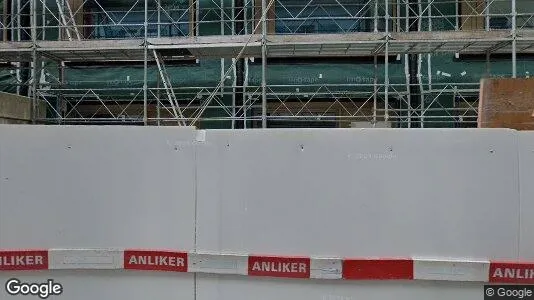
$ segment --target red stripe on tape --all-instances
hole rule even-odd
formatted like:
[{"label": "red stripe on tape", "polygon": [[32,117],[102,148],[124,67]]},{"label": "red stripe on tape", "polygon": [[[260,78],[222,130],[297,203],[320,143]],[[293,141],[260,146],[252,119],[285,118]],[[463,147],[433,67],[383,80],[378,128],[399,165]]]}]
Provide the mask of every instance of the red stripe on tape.
[{"label": "red stripe on tape", "polygon": [[490,262],[490,268],[489,281],[496,283],[521,283],[534,284],[534,263],[524,263],[502,262]]},{"label": "red stripe on tape", "polygon": [[19,250],[17,251],[0,251],[0,271],[14,271],[37,270],[44,270],[48,269],[48,251],[44,250]]},{"label": "red stripe on tape", "polygon": [[409,259],[347,259],[343,261],[343,278],[350,280],[412,280],[414,276],[413,273],[413,260]]},{"label": "red stripe on tape", "polygon": [[249,256],[248,261],[248,275],[253,276],[281,277],[286,278],[310,278],[310,258],[304,257],[286,257],[264,256]]},{"label": "red stripe on tape", "polygon": [[130,250],[124,250],[124,269],[135,270],[154,270],[159,271],[182,272],[187,272],[188,255],[184,252],[160,251]]}]

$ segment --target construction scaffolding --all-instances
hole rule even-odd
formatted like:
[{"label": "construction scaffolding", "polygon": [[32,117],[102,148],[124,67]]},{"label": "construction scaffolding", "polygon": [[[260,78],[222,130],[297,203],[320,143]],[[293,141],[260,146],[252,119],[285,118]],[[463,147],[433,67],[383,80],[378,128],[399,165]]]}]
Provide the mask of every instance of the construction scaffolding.
[{"label": "construction scaffolding", "polygon": [[[1,27],[4,41],[0,43],[1,83],[3,89],[30,96],[34,102],[32,115],[35,123],[56,124],[122,124],[196,126],[209,128],[310,127],[474,127],[477,120],[479,82],[482,77],[528,77],[529,59],[534,53],[534,0],[190,0],[122,0],[108,1],[86,0],[4,0]],[[47,104],[47,112],[38,112],[40,100]]]}]

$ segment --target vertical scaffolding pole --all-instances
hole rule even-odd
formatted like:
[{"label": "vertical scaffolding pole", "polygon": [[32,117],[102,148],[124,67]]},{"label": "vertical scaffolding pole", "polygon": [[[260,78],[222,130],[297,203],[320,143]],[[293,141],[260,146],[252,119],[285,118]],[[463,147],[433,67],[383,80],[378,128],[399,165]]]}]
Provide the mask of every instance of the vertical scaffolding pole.
[{"label": "vertical scaffolding pole", "polygon": [[[46,4],[44,3],[42,4],[42,8],[41,15],[42,13],[41,20],[41,24],[42,36],[42,40],[46,40]],[[73,18],[74,20],[74,17]],[[44,66],[43,67],[44,69]]]},{"label": "vertical scaffolding pole", "polygon": [[38,87],[37,82],[38,67],[37,42],[37,0],[31,0],[30,5],[30,13],[31,19],[30,23],[31,29],[32,51],[32,72],[31,76],[32,80],[32,84],[31,95],[32,93],[31,102],[31,114],[32,125],[36,123],[37,114],[36,110],[37,106],[37,91]]},{"label": "vertical scaffolding pole", "polygon": [[157,76],[157,83],[156,102],[157,100],[156,106],[157,122],[157,126],[161,126],[161,94],[160,90],[161,86],[161,77],[159,76]]},{"label": "vertical scaffolding pole", "polygon": [[[31,10],[33,2],[29,2],[30,5],[21,6],[21,0],[18,0],[17,3],[17,41],[31,41],[33,40],[31,32],[32,14]],[[21,62],[18,64],[19,68],[19,78],[20,94],[24,96],[31,97],[31,78],[32,62]],[[32,52],[32,56],[37,53]],[[34,46],[33,50],[36,50]]]},{"label": "vertical scaffolding pole", "polygon": [[[237,103],[236,98],[237,73],[236,67],[238,65],[233,63],[236,61],[233,58],[232,60],[233,77],[232,86],[232,120],[231,129],[235,129],[236,128],[236,124],[237,112],[236,107]],[[236,34],[235,23],[235,0],[232,0],[231,5],[231,34],[234,35]],[[246,25],[245,28],[246,30]]]},{"label": "vertical scaffolding pole", "polygon": [[[20,0],[12,0],[12,12],[16,12],[12,22],[13,22],[12,27],[12,36],[11,41],[21,41],[21,33],[20,29],[21,23],[21,15]],[[16,63],[17,93],[18,95],[22,95],[24,90],[21,85],[23,84],[22,76],[21,72],[23,65],[19,62]]]},{"label": "vertical scaffolding pole", "polygon": [[[22,31],[24,31],[26,30],[22,30],[21,25],[22,27],[22,18],[21,14],[23,13],[23,10],[21,6],[21,0],[17,0],[17,28],[16,32],[17,38],[18,41],[22,40]],[[25,15],[24,18],[26,18]],[[27,35],[26,33],[25,35]]]},{"label": "vertical scaffolding pole", "polygon": [[378,32],[378,1],[380,0],[375,0],[374,7],[374,32]]},{"label": "vertical scaffolding pole", "polygon": [[[59,94],[58,93],[58,98],[57,100],[58,102],[56,106],[56,110],[58,114],[58,124],[61,124],[63,120],[63,115],[64,97],[62,89]],[[60,88],[63,89],[64,88],[65,78],[65,64],[62,60],[59,64],[59,69],[58,67],[59,74],[59,78]]]},{"label": "vertical scaffolding pole", "polygon": [[[220,93],[222,104],[226,106],[225,99],[224,100],[225,90],[225,58],[221,58],[220,61],[220,68],[221,66],[220,75],[221,84]],[[224,0],[220,0],[220,20],[221,22],[220,27],[221,33],[220,31],[221,36],[225,36],[225,28],[224,7]]]},{"label": "vertical scaffolding pole", "polygon": [[266,15],[267,17],[266,4],[266,0],[262,0],[262,128],[267,128],[267,103],[266,80],[266,75],[267,57],[266,53],[267,49],[266,42],[267,28]]},{"label": "vertical scaffolding pole", "polygon": [[[412,87],[412,80],[413,76],[412,72],[413,62],[413,54],[404,54],[405,61],[404,62],[405,69],[406,91],[406,103],[407,111],[406,109],[407,123],[407,127],[410,128],[411,126],[411,109]],[[405,0],[405,32],[411,31],[412,14],[410,10],[412,8],[412,4],[410,0]],[[404,104],[400,100],[400,108],[404,108]],[[404,116],[403,112],[400,114]]]},{"label": "vertical scaffolding pole", "polygon": [[394,0],[395,11],[391,11],[394,15],[392,22],[392,24],[391,31],[396,32],[400,32],[402,31],[401,12],[401,1],[403,0]]},{"label": "vertical scaffolding pole", "polygon": [[[417,102],[415,110],[415,114],[418,118],[415,125],[418,127],[422,128],[421,113],[417,114],[417,109],[420,109],[422,107],[424,100],[424,95],[423,91],[424,91],[422,75],[422,66],[423,54],[417,54],[417,73],[416,80],[418,84],[417,89],[418,89]],[[418,14],[419,16],[417,24],[417,31],[422,31],[422,19],[424,14],[424,10],[423,10],[421,1],[418,1]],[[428,12],[429,10],[430,12],[432,3],[429,1],[427,5]]]},{"label": "vertical scaffolding pole", "polygon": [[220,19],[221,23],[220,25],[221,31],[221,35],[225,35],[225,26],[224,9],[224,0],[220,0],[220,5],[219,3],[220,9]]},{"label": "vertical scaffolding pole", "polygon": [[[373,103],[373,127],[376,127],[377,121],[377,113],[378,91],[378,58],[376,53],[375,52],[374,59],[374,81],[373,88],[374,86]],[[378,32],[378,1],[380,0],[375,0],[374,9],[374,33]]]},{"label": "vertical scaffolding pole", "polygon": [[230,129],[236,129],[238,125],[237,124],[237,111],[238,113],[237,106],[237,99],[236,94],[237,88],[236,90],[237,82],[237,70],[235,60],[236,59],[232,58],[232,73],[233,77],[232,82],[232,128]]},{"label": "vertical scaffolding pole", "polygon": [[[243,96],[244,100],[243,101],[243,108],[244,110],[243,115],[244,119],[243,124],[244,122],[243,128],[246,129],[247,127],[247,106],[246,102],[252,98],[249,95],[245,96],[245,92],[248,87],[249,81],[249,59],[243,59],[243,92],[244,92]],[[249,34],[248,25],[248,14],[247,10],[249,3],[253,10],[256,9],[254,1],[243,0],[243,14],[244,34],[247,35]],[[254,18],[255,12],[252,13],[252,18]],[[253,22],[252,29],[255,27]],[[252,32],[249,33],[252,34]]]},{"label": "vertical scaffolding pole", "polygon": [[8,24],[12,23],[11,22],[10,19],[12,14],[11,13],[11,5],[10,1],[4,1],[3,6],[3,14],[2,18],[3,22],[2,31],[2,41],[7,41],[9,40],[8,35],[9,35]]},{"label": "vertical scaffolding pole", "polygon": [[484,11],[485,15],[485,29],[486,31],[490,31],[490,8],[491,2],[489,1],[485,1],[485,7]]},{"label": "vertical scaffolding pole", "polygon": [[[243,120],[236,123],[235,129],[244,129],[247,127],[247,123],[246,119],[247,115],[247,98],[245,97],[244,84],[244,79],[245,59],[239,58],[235,64],[236,68],[236,102],[235,106],[238,107],[238,112],[241,111],[241,113],[236,113],[236,118],[240,118],[242,115]],[[235,17],[234,21],[235,25],[235,35],[243,35],[244,29],[246,28],[244,14],[245,0],[234,0],[234,7]]]},{"label": "vertical scaffolding pole", "polygon": [[[157,8],[157,23],[158,21],[157,30],[157,35],[159,39],[161,36],[161,5],[160,0],[156,0]],[[169,32],[169,35],[171,35],[171,32]]]},{"label": "vertical scaffolding pole", "polygon": [[[143,122],[146,127],[148,124],[148,0],[145,0],[144,3],[144,68],[143,91]],[[160,0],[155,0],[158,1],[158,5]]]},{"label": "vertical scaffolding pole", "polygon": [[373,88],[374,86],[373,101],[373,128],[376,127],[377,121],[377,114],[378,86],[377,87],[378,81],[378,67],[377,56],[375,53],[374,58],[374,81]]},{"label": "vertical scaffolding pole", "polygon": [[[41,22],[41,28],[42,34],[41,40],[45,41],[46,39],[46,3],[42,3],[42,8],[41,15],[42,13]],[[40,81],[38,82],[45,82],[46,80],[45,68],[46,64],[44,60],[42,60],[40,70]],[[73,21],[74,20],[74,16],[72,16]]]},{"label": "vertical scaffolding pole", "polygon": [[[428,52],[427,57],[427,61],[428,83],[428,90],[426,94],[422,94],[421,99],[421,111],[420,116],[421,128],[425,127],[424,113],[425,115],[425,103],[426,97],[428,97],[433,94],[432,93],[432,54]],[[431,32],[432,30],[432,8],[431,6],[432,4],[429,0],[428,13],[428,18],[429,16],[428,25],[428,31]]]},{"label": "vertical scaffolding pole", "polygon": [[516,1],[518,0],[512,0],[512,78],[516,78],[517,76],[517,33],[516,29],[517,23],[517,16]]},{"label": "vertical scaffolding pole", "polygon": [[195,35],[198,36],[200,35],[200,0],[195,0],[194,10],[195,20],[194,19],[195,27]]},{"label": "vertical scaffolding pole", "polygon": [[[420,73],[421,75],[421,54],[409,54],[407,55],[408,91],[408,111],[407,115],[408,119],[408,128],[416,127],[420,127],[420,121],[417,117],[416,109],[421,106],[422,90]],[[417,0],[407,0],[407,17],[408,23],[406,30],[408,32],[416,32],[421,31],[421,19],[423,15],[421,1]]]},{"label": "vertical scaffolding pole", "polygon": [[384,93],[385,101],[385,111],[384,116],[386,124],[389,120],[389,37],[389,23],[390,19],[389,12],[389,5],[388,0],[385,0],[385,32],[386,36],[385,45],[385,56],[384,71],[385,79],[384,77],[385,85],[385,89]]}]

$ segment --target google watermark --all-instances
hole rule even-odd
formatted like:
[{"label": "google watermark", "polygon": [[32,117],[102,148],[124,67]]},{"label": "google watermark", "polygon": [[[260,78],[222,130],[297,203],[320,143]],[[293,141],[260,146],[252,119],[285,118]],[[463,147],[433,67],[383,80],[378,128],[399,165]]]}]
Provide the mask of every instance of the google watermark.
[{"label": "google watermark", "polygon": [[12,296],[33,296],[37,297],[41,299],[47,299],[51,296],[61,295],[63,292],[63,287],[60,283],[56,282],[52,279],[49,279],[45,282],[39,283],[32,283],[24,282],[15,278],[13,278],[8,280],[5,284],[5,289],[8,294]]},{"label": "google watermark", "polygon": [[525,286],[519,285],[493,285],[489,286],[484,286],[484,300],[496,299],[494,300],[501,299],[510,299],[519,300],[534,299],[534,286],[524,285]]}]

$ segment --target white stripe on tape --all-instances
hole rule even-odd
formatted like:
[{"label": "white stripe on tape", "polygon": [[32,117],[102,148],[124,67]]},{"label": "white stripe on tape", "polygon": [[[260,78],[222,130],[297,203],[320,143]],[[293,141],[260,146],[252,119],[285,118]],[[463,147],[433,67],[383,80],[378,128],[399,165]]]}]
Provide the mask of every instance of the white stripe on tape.
[{"label": "white stripe on tape", "polygon": [[206,131],[204,130],[197,130],[196,137],[196,141],[199,142],[205,142],[206,140]]},{"label": "white stripe on tape", "polygon": [[312,256],[310,263],[310,278],[321,279],[342,279],[342,259],[328,258],[313,258]]},{"label": "white stripe on tape", "polygon": [[201,253],[190,253],[188,256],[188,272],[208,273],[217,274],[225,274],[248,275],[248,255],[219,254]]},{"label": "white stripe on tape", "polygon": [[414,259],[414,280],[433,280],[456,281],[466,281],[487,282],[489,279],[489,273],[490,261],[449,260],[427,259]]},{"label": "white stripe on tape", "polygon": [[122,269],[124,265],[124,251],[115,249],[76,249],[51,249],[49,252],[49,269]]}]

